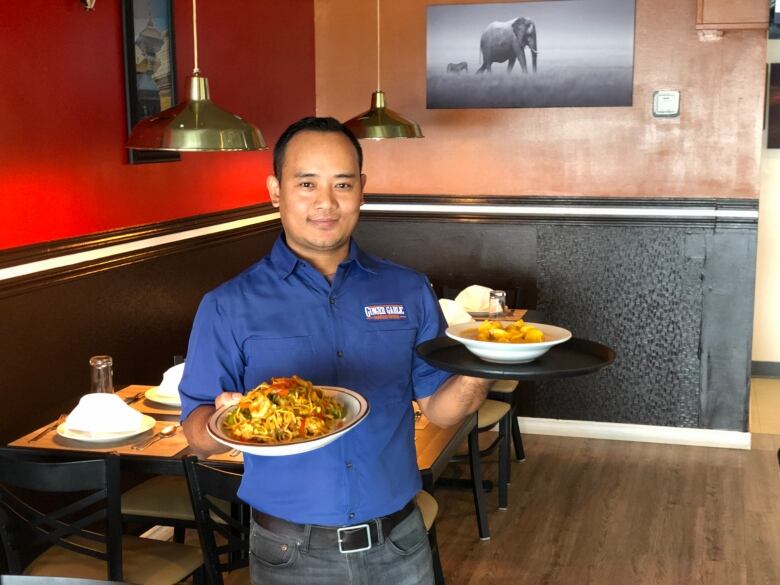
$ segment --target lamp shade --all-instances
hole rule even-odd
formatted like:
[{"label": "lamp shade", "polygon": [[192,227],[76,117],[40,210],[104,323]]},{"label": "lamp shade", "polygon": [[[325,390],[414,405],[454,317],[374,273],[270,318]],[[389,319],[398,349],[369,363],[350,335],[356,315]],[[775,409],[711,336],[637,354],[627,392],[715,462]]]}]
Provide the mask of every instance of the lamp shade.
[{"label": "lamp shade", "polygon": [[345,122],[344,125],[351,130],[356,137],[360,139],[418,138],[423,137],[420,127],[416,122],[407,119],[386,107],[385,102],[385,93],[379,89],[372,94],[372,104],[369,110]]},{"label": "lamp shade", "polygon": [[197,74],[188,78],[189,90],[188,99],[158,114],[141,120],[132,130],[127,146],[132,149],[149,150],[207,152],[212,151],[250,151],[267,149],[266,144],[260,131],[254,126],[241,118],[218,107],[210,99],[208,79]]}]

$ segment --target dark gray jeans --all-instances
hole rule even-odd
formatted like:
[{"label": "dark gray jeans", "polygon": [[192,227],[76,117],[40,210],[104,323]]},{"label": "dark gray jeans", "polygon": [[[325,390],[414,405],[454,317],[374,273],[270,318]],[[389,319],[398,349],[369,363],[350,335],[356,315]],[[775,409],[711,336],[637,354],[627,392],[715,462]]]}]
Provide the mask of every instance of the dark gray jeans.
[{"label": "dark gray jeans", "polygon": [[337,548],[316,549],[298,538],[272,533],[252,521],[250,544],[250,569],[252,585],[434,585],[432,557],[420,510],[416,509],[393,529],[389,535],[382,535],[370,550],[345,554],[339,552]]}]

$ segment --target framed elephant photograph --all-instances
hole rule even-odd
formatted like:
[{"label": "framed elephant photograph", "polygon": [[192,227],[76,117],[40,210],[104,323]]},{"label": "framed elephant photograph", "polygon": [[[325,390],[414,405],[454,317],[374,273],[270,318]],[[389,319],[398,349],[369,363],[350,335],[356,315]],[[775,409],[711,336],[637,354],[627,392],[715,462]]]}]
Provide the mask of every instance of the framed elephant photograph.
[{"label": "framed elephant photograph", "polygon": [[544,1],[483,4],[441,4],[427,6],[427,108],[432,109],[487,108],[596,107],[631,107],[633,99],[633,79],[635,0],[548,0]]}]

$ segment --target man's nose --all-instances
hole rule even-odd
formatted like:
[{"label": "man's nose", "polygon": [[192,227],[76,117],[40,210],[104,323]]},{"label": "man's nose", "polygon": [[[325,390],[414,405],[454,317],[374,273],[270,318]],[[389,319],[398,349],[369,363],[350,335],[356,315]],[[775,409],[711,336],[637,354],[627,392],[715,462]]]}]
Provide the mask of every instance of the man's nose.
[{"label": "man's nose", "polygon": [[317,191],[317,197],[315,201],[315,207],[322,209],[328,209],[337,207],[337,201],[334,190],[328,186]]}]

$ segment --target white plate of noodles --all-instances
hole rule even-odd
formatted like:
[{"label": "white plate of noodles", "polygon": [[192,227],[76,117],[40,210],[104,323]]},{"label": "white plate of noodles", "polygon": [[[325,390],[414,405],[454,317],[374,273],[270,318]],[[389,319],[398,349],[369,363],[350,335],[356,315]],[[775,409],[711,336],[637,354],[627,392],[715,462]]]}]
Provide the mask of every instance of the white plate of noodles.
[{"label": "white plate of noodles", "polygon": [[298,454],[323,447],[356,427],[368,415],[369,407],[367,400],[357,392],[343,388],[327,386],[316,386],[296,376],[288,378],[275,378],[246,393],[240,403],[219,408],[209,419],[207,429],[212,438],[226,446],[251,454],[265,456],[282,456]]}]

